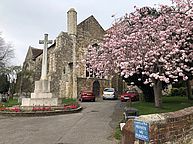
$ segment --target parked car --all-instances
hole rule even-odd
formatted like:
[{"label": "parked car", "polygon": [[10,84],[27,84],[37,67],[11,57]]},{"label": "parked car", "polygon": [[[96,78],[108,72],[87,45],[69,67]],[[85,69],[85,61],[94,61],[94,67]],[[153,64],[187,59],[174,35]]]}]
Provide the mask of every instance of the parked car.
[{"label": "parked car", "polygon": [[139,100],[139,96],[138,92],[134,89],[132,90],[128,90],[120,95],[120,100],[123,102],[125,102],[129,100],[134,101],[138,101]]},{"label": "parked car", "polygon": [[108,99],[117,99],[117,97],[116,92],[114,88],[105,88],[103,92],[103,100]]},{"label": "parked car", "polygon": [[79,98],[79,101],[83,102],[84,101],[91,101],[95,102],[95,97],[92,91],[81,91]]}]

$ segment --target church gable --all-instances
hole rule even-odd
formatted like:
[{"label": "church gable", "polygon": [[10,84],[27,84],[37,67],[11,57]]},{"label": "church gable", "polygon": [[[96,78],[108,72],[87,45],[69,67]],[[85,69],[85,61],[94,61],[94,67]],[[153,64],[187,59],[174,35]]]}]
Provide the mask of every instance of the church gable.
[{"label": "church gable", "polygon": [[29,46],[25,59],[25,61],[27,61],[31,59],[32,59],[32,54],[33,56],[32,51],[31,49],[33,48],[30,46]]},{"label": "church gable", "polygon": [[42,49],[33,48],[31,49],[32,51],[32,58],[35,59],[44,52],[43,51]]},{"label": "church gable", "polygon": [[79,66],[77,72],[78,70],[78,75],[79,77],[83,77],[86,76],[86,71],[85,73],[86,67],[84,63],[82,63],[82,59],[84,59],[85,53],[89,44],[94,44],[100,42],[102,40],[105,33],[104,29],[103,29],[99,23],[94,17],[95,16],[90,16],[79,24],[78,23],[77,30],[77,47],[78,47],[76,52],[77,54],[77,58],[78,64]]},{"label": "church gable", "polygon": [[35,60],[38,56],[42,54],[43,50],[42,49],[34,48],[30,46],[29,47],[25,60],[26,61]]},{"label": "church gable", "polygon": [[80,34],[86,35],[84,34],[89,34],[91,38],[92,37],[96,39],[101,39],[102,37],[105,33],[104,29],[102,27],[99,23],[94,17],[92,14],[91,16],[86,19],[79,24],[78,24],[77,28],[78,32],[78,36]]},{"label": "church gable", "polygon": [[31,47],[30,45],[25,59],[25,60],[23,64],[23,69],[26,70],[30,70],[34,69],[35,63],[36,62],[34,62],[39,55],[43,52],[43,50]]}]

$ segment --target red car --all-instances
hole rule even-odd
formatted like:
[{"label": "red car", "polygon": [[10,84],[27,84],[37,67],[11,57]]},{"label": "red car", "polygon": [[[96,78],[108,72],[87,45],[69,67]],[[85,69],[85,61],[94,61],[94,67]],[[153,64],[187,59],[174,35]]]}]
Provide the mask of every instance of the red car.
[{"label": "red car", "polygon": [[84,101],[91,101],[95,102],[95,97],[92,91],[81,91],[79,99],[79,101],[83,102]]},{"label": "red car", "polygon": [[125,102],[129,100],[134,101],[138,101],[139,99],[139,95],[137,91],[135,90],[129,90],[124,93],[122,93],[120,97],[121,101],[121,102]]}]

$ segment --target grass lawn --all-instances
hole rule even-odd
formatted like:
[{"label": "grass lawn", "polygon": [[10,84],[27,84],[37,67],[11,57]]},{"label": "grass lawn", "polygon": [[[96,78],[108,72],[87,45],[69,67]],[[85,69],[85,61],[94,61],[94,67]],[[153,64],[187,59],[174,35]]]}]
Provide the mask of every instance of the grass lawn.
[{"label": "grass lawn", "polygon": [[19,105],[18,100],[19,99],[16,99],[10,98],[9,101],[5,102],[2,102],[0,103],[6,107],[11,107],[17,105]]},{"label": "grass lawn", "polygon": [[76,103],[76,99],[70,98],[63,98],[62,100],[62,104],[70,105],[71,104]]},{"label": "grass lawn", "polygon": [[[172,97],[163,97],[163,107],[161,108],[155,108],[154,103],[144,102],[133,102],[131,106],[139,110],[139,115],[151,114],[156,113],[160,113],[171,112],[175,111],[188,107],[193,106],[193,101],[187,99],[189,98],[185,97],[178,96],[174,96]],[[116,139],[120,140],[121,136],[121,131],[119,127],[117,127],[115,131],[114,136]]]},{"label": "grass lawn", "polygon": [[133,107],[139,110],[139,114],[142,115],[148,114],[159,113],[171,112],[175,111],[188,107],[193,106],[193,101],[187,99],[189,98],[186,97],[175,96],[171,97],[163,97],[163,104],[162,108],[155,108],[154,103],[144,102],[136,102],[132,103],[131,107]]},{"label": "grass lawn", "polygon": [[[0,102],[0,105],[4,105],[6,107],[11,107],[15,105],[19,105],[21,103],[18,103],[18,99],[16,99],[10,98],[9,101],[5,102]],[[76,103],[76,99],[70,98],[67,99],[65,98],[62,99],[62,104],[64,104],[68,105]]]},{"label": "grass lawn", "polygon": [[114,138],[118,140],[121,140],[121,130],[119,126],[120,125],[118,125],[115,130],[114,134]]}]

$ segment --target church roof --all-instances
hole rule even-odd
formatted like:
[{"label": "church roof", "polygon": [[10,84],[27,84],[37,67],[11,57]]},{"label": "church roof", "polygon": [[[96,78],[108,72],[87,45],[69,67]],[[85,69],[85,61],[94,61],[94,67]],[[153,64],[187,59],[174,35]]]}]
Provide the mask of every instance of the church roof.
[{"label": "church roof", "polygon": [[92,14],[91,16],[87,18],[81,22],[77,25],[77,28],[81,28],[87,23],[93,22],[99,26],[102,30],[104,30],[97,20],[95,18]]},{"label": "church roof", "polygon": [[41,49],[30,47],[32,52],[32,56],[33,58],[37,58],[41,53],[42,55],[43,50]]},{"label": "church roof", "polygon": [[87,36],[91,37],[95,39],[102,39],[105,33],[105,31],[99,23],[92,14],[91,16],[86,19],[77,25],[77,37],[82,36],[80,37],[84,36],[83,37],[85,36],[86,38]]}]

